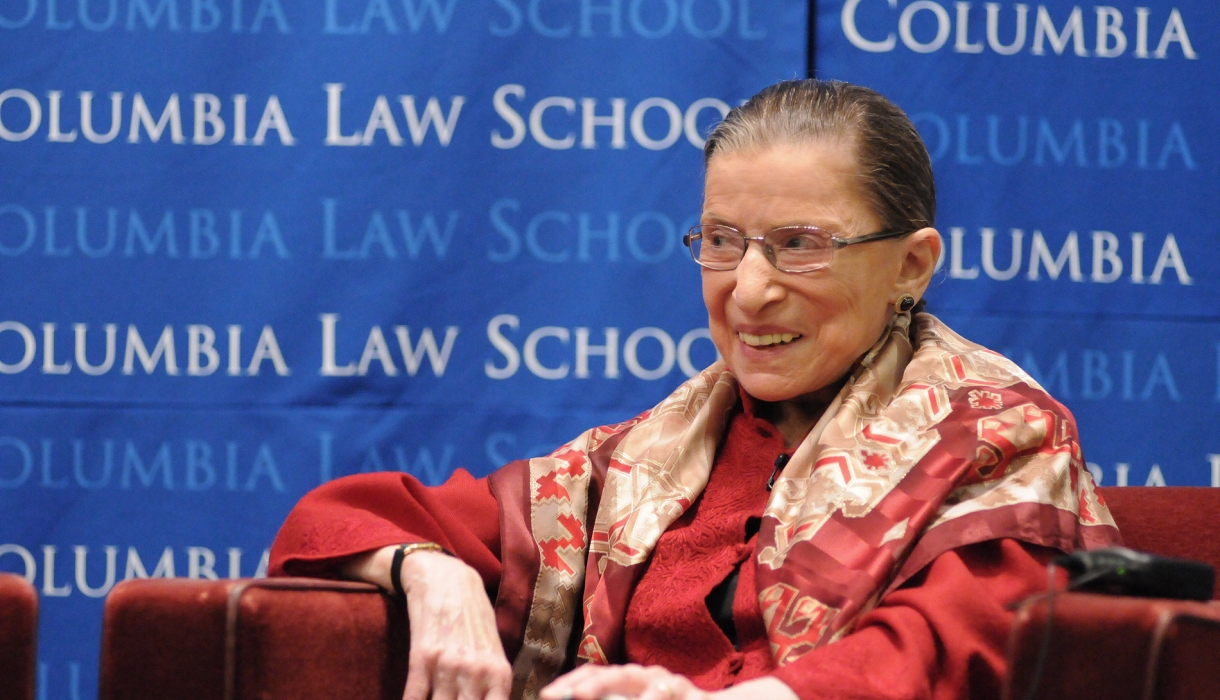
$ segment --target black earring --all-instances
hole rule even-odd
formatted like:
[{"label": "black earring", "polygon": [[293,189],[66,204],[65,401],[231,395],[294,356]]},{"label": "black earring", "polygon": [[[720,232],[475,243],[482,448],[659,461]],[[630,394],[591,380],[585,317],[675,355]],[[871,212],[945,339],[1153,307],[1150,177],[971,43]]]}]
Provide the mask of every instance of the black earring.
[{"label": "black earring", "polygon": [[903,294],[895,304],[895,310],[899,313],[905,313],[910,311],[915,306],[916,301],[912,295],[908,294]]}]

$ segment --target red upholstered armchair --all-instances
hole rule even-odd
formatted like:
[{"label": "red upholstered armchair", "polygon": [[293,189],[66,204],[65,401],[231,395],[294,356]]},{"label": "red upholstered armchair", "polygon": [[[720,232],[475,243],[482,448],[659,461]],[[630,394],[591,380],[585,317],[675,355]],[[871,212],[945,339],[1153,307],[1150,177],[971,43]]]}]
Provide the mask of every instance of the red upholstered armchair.
[{"label": "red upholstered armchair", "polygon": [[[296,579],[251,581],[134,580],[116,586],[106,602],[100,677],[100,700],[241,700],[399,699],[405,682],[407,633],[402,608],[369,585]],[[1074,594],[1056,596],[1052,632],[1046,637],[1046,600],[1029,602],[1018,611],[1010,652],[1012,679],[1005,695],[1013,700],[1039,699],[1088,700],[1220,698],[1220,613],[1210,605]],[[1131,487],[1103,489],[1129,547],[1165,555],[1198,559],[1220,567],[1220,545],[1213,513],[1220,512],[1220,489]],[[1039,673],[1038,656],[1048,659]],[[1039,653],[1049,638],[1048,654]]]},{"label": "red upholstered armchair", "polygon": [[38,609],[38,599],[35,589],[22,577],[9,574],[0,574],[0,698],[7,700],[34,700],[35,685],[36,641]]}]

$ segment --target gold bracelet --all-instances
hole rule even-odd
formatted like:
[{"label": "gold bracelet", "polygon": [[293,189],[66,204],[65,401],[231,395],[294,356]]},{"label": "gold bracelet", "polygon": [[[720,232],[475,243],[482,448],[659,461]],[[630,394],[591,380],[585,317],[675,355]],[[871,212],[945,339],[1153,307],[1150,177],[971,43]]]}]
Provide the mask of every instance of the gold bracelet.
[{"label": "gold bracelet", "polygon": [[408,555],[417,551],[429,551],[444,552],[444,549],[438,544],[431,542],[416,543],[400,545],[398,549],[401,551],[404,558]]},{"label": "gold bracelet", "polygon": [[420,543],[404,544],[400,545],[396,548],[391,562],[390,577],[392,589],[395,595],[400,598],[405,598],[405,593],[401,581],[401,566],[406,556],[419,551],[433,551],[449,554],[439,545],[432,542],[418,542]]}]

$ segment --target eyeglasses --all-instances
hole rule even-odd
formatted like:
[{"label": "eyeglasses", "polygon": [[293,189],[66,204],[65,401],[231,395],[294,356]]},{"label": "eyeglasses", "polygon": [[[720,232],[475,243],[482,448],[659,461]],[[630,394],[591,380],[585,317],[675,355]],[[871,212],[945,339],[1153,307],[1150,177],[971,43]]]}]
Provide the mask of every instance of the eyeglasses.
[{"label": "eyeglasses", "polygon": [[683,242],[688,247],[695,262],[706,269],[718,271],[729,271],[735,269],[744,257],[750,241],[761,242],[766,259],[781,272],[804,273],[828,267],[832,261],[836,250],[847,246],[905,236],[912,231],[885,231],[849,238],[838,237],[814,226],[791,226],[772,229],[763,236],[746,236],[738,230],[722,225],[694,226],[684,237]]}]

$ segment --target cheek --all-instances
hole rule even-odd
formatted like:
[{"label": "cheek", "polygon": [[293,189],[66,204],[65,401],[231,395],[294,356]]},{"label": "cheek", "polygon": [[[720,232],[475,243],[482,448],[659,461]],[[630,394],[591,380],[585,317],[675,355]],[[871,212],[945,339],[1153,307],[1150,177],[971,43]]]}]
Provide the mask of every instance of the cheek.
[{"label": "cheek", "polygon": [[850,317],[850,322],[875,325],[877,318],[888,318],[889,298],[893,294],[894,280],[897,276],[896,263],[889,251],[880,249],[866,250],[852,251],[860,254],[848,260],[840,260],[844,263],[836,273],[835,303],[838,311]]},{"label": "cheek", "polygon": [[713,342],[722,356],[726,355],[730,345],[731,335],[726,316],[726,302],[733,289],[732,279],[721,279],[725,274],[711,274],[704,272],[702,278],[702,290],[705,306],[708,314],[709,330]]},{"label": "cheek", "polygon": [[817,338],[816,351],[838,370],[840,365],[849,365],[875,342],[888,320],[887,307],[883,300],[879,302],[876,290],[859,285],[845,284],[834,284],[821,287],[819,293],[802,295],[806,303],[805,312],[814,325]]},{"label": "cheek", "polygon": [[852,318],[858,314],[857,291],[837,278],[828,277],[820,279],[811,279],[800,285],[791,288],[790,301],[798,305],[794,315],[809,324],[808,330],[820,336],[828,332],[838,335],[842,334],[844,328],[850,328],[853,324]]},{"label": "cheek", "polygon": [[888,308],[884,301],[878,301],[875,294],[863,293],[861,296],[844,300],[843,304],[831,318],[826,319],[825,334],[826,350],[840,361],[849,364],[853,362],[877,341],[889,319]]},{"label": "cheek", "polygon": [[871,315],[875,315],[878,309],[887,309],[891,298],[896,296],[895,287],[903,262],[895,250],[879,246],[872,249],[853,251],[860,254],[842,267],[843,280],[857,306]]}]

